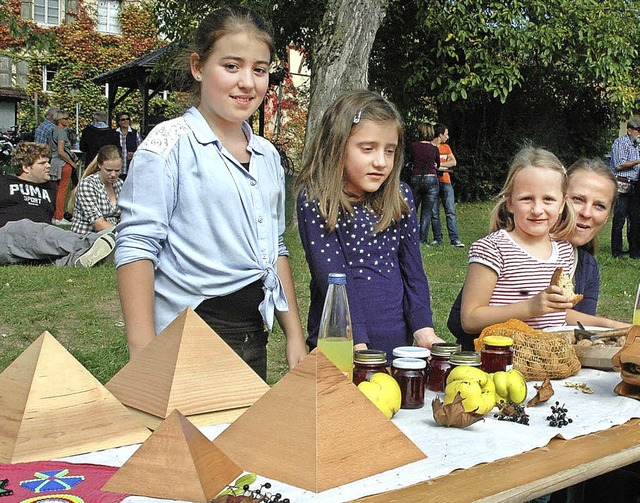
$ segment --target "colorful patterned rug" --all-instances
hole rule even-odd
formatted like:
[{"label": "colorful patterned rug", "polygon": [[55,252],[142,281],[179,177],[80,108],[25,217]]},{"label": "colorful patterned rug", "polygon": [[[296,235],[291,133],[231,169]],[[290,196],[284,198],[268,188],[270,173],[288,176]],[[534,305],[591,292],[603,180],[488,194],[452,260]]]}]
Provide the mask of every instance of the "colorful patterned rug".
[{"label": "colorful patterned rug", "polygon": [[9,464],[0,464],[0,503],[120,503],[127,495],[100,491],[100,489],[118,468],[107,466],[87,464],[78,464],[63,462],[44,461],[36,462]]}]

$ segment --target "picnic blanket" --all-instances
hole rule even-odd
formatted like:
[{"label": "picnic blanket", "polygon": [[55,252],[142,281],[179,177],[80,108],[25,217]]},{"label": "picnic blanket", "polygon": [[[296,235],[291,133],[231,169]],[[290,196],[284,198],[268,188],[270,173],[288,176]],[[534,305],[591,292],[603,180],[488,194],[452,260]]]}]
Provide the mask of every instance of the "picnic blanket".
[{"label": "picnic blanket", "polygon": [[0,464],[0,503],[119,503],[128,495],[100,491],[100,488],[113,474],[118,468],[109,466],[49,461],[8,464]]}]

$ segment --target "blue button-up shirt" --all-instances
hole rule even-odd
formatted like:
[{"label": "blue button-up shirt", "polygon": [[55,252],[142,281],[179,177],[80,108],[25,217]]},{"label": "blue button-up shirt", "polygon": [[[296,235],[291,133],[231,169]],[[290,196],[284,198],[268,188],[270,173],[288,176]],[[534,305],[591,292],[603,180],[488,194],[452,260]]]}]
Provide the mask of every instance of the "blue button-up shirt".
[{"label": "blue button-up shirt", "polygon": [[612,146],[610,166],[615,175],[624,177],[636,181],[639,179],[640,165],[636,164],[632,169],[617,171],[615,168],[626,162],[633,161],[640,159],[640,154],[638,148],[628,134],[627,134],[616,139]]},{"label": "blue button-up shirt", "polygon": [[122,218],[117,230],[116,266],[143,259],[151,260],[155,267],[155,293],[154,314],[156,331],[160,332],[186,307],[196,308],[204,299],[230,294],[261,278],[266,296],[259,310],[268,326],[272,326],[275,309],[286,312],[288,307],[276,267],[277,256],[288,254],[283,241],[285,227],[284,208],[284,174],[277,151],[267,140],[253,134],[248,124],[242,124],[252,158],[248,170],[243,168],[225,148],[196,108],[190,108],[183,117],[164,122],[153,129],[137,150],[118,202],[122,209]]}]

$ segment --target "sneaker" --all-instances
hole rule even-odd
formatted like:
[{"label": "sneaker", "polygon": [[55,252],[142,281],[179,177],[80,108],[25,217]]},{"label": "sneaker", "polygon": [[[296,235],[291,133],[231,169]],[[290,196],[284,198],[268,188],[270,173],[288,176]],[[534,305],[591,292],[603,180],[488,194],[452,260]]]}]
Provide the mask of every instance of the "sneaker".
[{"label": "sneaker", "polygon": [[110,232],[100,236],[86,252],[76,259],[75,264],[76,267],[83,267],[88,268],[96,265],[108,257],[115,250],[115,235]]},{"label": "sneaker", "polygon": [[64,218],[62,219],[53,219],[52,222],[53,225],[62,225],[69,226],[73,223],[72,222],[67,220]]},{"label": "sneaker", "polygon": [[451,245],[455,247],[462,248],[466,247],[465,246],[460,240],[457,240],[451,243]]},{"label": "sneaker", "polygon": [[442,245],[442,241],[439,241],[435,240],[430,243],[430,246],[438,246]]}]

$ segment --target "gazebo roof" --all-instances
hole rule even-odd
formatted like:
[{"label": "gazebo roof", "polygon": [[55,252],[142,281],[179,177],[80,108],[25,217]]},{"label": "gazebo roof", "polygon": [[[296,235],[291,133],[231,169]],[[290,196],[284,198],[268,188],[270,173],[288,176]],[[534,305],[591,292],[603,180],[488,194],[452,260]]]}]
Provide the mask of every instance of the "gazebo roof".
[{"label": "gazebo roof", "polygon": [[139,88],[139,80],[142,76],[146,81],[149,88],[164,90],[184,90],[177,87],[172,80],[160,77],[156,78],[152,77],[151,72],[158,63],[162,61],[164,55],[176,49],[176,44],[169,44],[146,54],[119,67],[101,74],[91,79],[98,85],[102,85],[107,83],[121,87],[135,88]]}]

